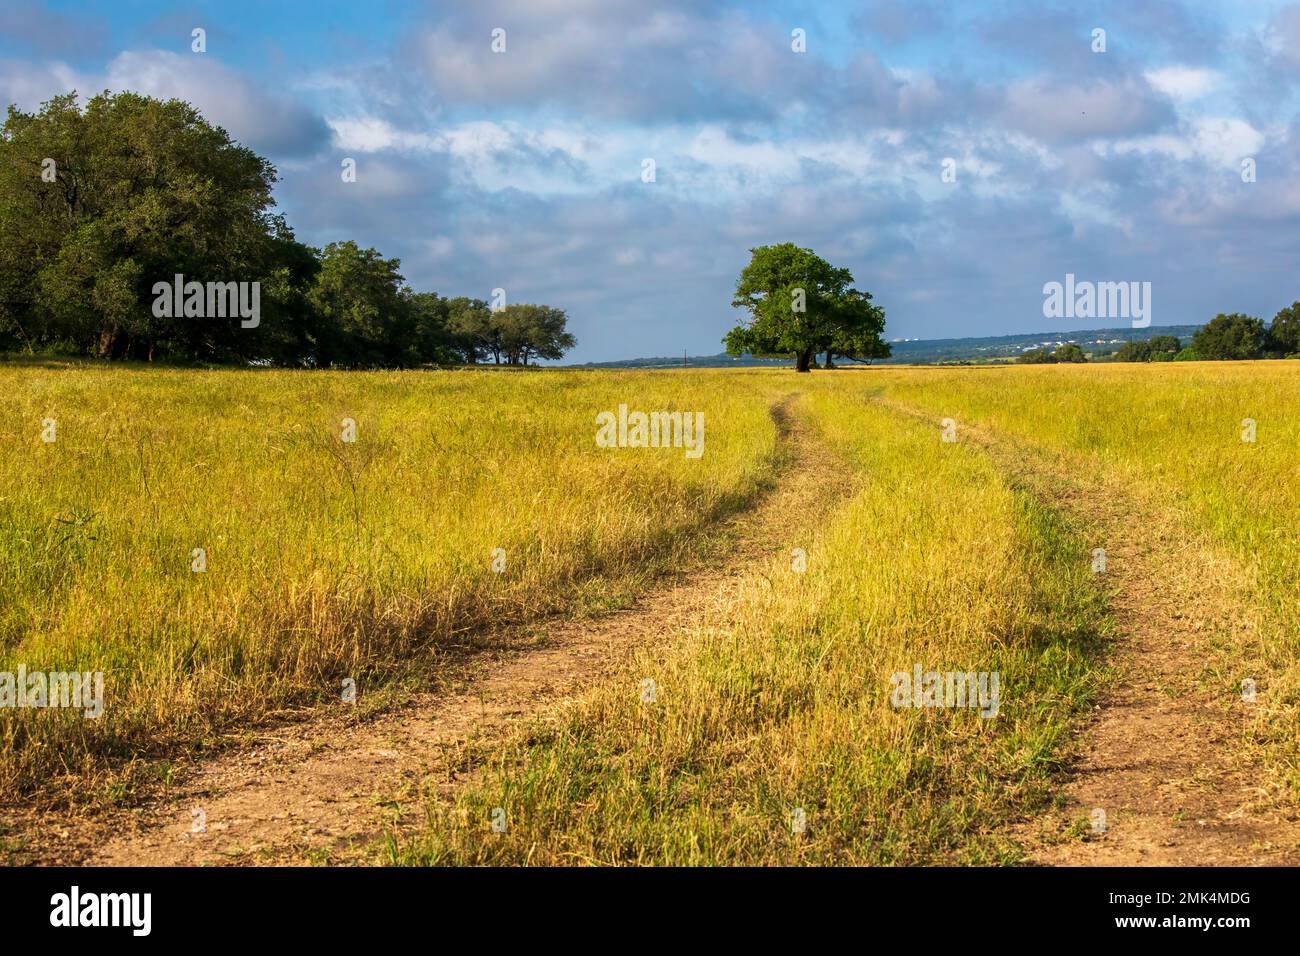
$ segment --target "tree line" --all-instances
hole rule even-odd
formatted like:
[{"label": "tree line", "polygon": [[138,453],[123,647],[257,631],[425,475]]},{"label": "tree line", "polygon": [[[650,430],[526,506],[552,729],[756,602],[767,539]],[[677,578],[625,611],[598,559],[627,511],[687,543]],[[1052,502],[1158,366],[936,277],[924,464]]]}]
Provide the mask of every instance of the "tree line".
[{"label": "tree line", "polygon": [[[424,364],[495,362],[510,365],[558,359],[576,344],[563,310],[543,305],[496,302],[413,291],[400,273],[400,261],[350,241],[331,242],[321,250],[299,242],[271,198],[277,172],[272,164],[209,123],[187,102],[105,91],[80,107],[75,92],[54,98],[32,114],[10,106],[0,134],[0,351],[59,352],[113,359],[172,359],[326,367],[411,367]],[[257,317],[252,320],[204,313],[214,284],[256,283]],[[196,286],[192,309],[159,309],[160,288],[175,281]]]},{"label": "tree line", "polygon": [[1300,358],[1300,301],[1278,311],[1269,327],[1261,319],[1241,313],[1219,314],[1195,333],[1191,343],[1184,347],[1177,337],[1164,335],[1145,340],[1125,343],[1115,354],[1114,360],[1128,362],[1205,360],[1241,360],[1275,358]]},{"label": "tree line", "polygon": [[[1285,358],[1300,358],[1300,300],[1278,312],[1268,327],[1261,319],[1240,313],[1220,314],[1196,331],[1190,344],[1185,346],[1178,337],[1166,334],[1125,342],[1112,356],[1116,362],[1143,362]],[[1085,362],[1087,357],[1076,343],[1067,343],[1053,350],[1033,349],[1020,354],[1015,361],[1022,364],[1049,364],[1061,362]]]}]

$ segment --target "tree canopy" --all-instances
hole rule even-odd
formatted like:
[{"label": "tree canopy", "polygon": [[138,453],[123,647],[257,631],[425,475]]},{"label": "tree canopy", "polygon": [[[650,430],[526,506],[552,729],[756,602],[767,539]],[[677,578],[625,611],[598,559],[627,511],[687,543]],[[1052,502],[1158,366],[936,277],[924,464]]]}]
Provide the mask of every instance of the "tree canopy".
[{"label": "tree canopy", "polygon": [[1269,332],[1269,349],[1281,356],[1300,356],[1300,300],[1279,311],[1273,319]]},{"label": "tree canopy", "polygon": [[1177,337],[1169,335],[1157,335],[1145,340],[1136,340],[1125,342],[1114,354],[1115,361],[1129,362],[1170,361],[1181,349],[1181,343]]},{"label": "tree canopy", "polygon": [[792,355],[797,371],[809,371],[817,354],[826,352],[828,365],[835,354],[864,359],[888,357],[891,347],[880,338],[884,328],[884,310],[871,303],[871,294],[852,288],[853,276],[847,268],[836,268],[810,250],[788,243],[751,248],[751,260],[738,279],[732,305],[749,311],[750,320],[731,329],[723,340],[729,354],[738,355],[747,352],[758,356]]},{"label": "tree canopy", "polygon": [[1218,315],[1198,331],[1193,338],[1192,348],[1201,359],[1218,360],[1249,359],[1261,357],[1267,338],[1263,320],[1240,313]]},{"label": "tree canopy", "polygon": [[[56,97],[31,114],[11,106],[0,132],[0,350],[57,350],[114,359],[167,357],[220,362],[254,361],[318,367],[406,367],[430,363],[557,359],[576,344],[562,309],[518,303],[493,314],[482,301],[411,291],[401,273],[401,262],[350,240],[328,243],[322,251],[300,243],[273,203],[276,168],[181,101],[105,91],[79,106],[75,92]],[[237,285],[241,294],[256,287],[257,316],[250,321],[223,309]],[[174,280],[186,306],[173,309],[169,289]]]}]

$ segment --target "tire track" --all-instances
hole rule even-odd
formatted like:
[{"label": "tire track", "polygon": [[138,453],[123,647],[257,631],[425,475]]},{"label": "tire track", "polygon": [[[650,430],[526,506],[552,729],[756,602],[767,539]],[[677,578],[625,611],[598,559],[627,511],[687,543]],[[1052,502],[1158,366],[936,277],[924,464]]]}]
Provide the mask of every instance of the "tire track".
[{"label": "tire track", "polygon": [[[143,807],[44,827],[37,859],[45,863],[105,865],[287,864],[321,860],[371,861],[377,843],[386,832],[406,833],[423,823],[422,814],[404,808],[421,806],[430,789],[450,795],[480,762],[479,752],[527,720],[565,705],[595,681],[616,673],[636,647],[667,641],[706,620],[725,618],[746,575],[781,543],[813,527],[823,513],[852,487],[849,472],[791,411],[795,396],[789,396],[771,409],[778,429],[778,462],[773,483],[750,510],[727,519],[723,530],[729,544],[724,555],[705,560],[646,592],[629,608],[593,619],[549,621],[500,631],[490,640],[494,650],[475,655],[451,692],[417,694],[390,712],[363,720],[335,713],[260,733],[258,743],[222,754],[202,764],[179,786]],[[201,811],[205,832],[193,832],[196,810]]]},{"label": "tire track", "polygon": [[[1013,834],[1024,847],[1029,862],[1042,865],[1275,865],[1300,863],[1300,823],[1261,765],[1249,755],[1246,738],[1258,715],[1238,692],[1223,692],[1223,647],[1249,648],[1261,631],[1250,572],[1239,561],[1191,527],[1185,516],[1154,489],[1127,485],[1088,459],[1029,447],[1008,436],[958,422],[959,440],[977,444],[1012,484],[1070,516],[1106,553],[1104,580],[1118,636],[1109,655],[1117,677],[1080,736],[1077,755],[1063,781],[1064,806],[1039,820],[1028,821]],[[939,427],[939,418],[907,405],[875,396],[880,404]],[[1092,813],[1105,811],[1105,832],[1093,833]],[[1234,688],[1242,678],[1260,674],[1226,674]]]}]

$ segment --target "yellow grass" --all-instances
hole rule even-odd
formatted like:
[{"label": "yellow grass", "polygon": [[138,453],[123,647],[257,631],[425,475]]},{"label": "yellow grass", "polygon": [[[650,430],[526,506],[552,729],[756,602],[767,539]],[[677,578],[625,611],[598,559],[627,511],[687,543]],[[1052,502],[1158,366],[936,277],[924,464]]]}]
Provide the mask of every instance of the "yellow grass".
[{"label": "yellow grass", "polygon": [[[775,439],[764,382],[751,378],[642,377],[635,382],[615,374],[213,372],[0,366],[0,669],[104,671],[106,711],[98,721],[46,709],[0,713],[0,762],[5,790],[46,782],[50,773],[108,768],[138,754],[163,754],[284,705],[339,697],[344,678],[355,679],[362,694],[424,662],[458,629],[567,607],[578,599],[612,604],[690,543],[691,533],[745,502],[764,478]],[[681,450],[602,450],[595,445],[595,413],[631,399],[648,410],[700,410],[706,417],[706,455],[689,461]],[[194,548],[206,549],[207,572],[191,571]],[[345,417],[358,423],[355,443],[340,440]],[[506,573],[492,572],[493,550],[505,551]],[[56,441],[41,441],[45,419],[56,420]]]},{"label": "yellow grass", "polygon": [[[848,375],[814,382],[802,411],[862,476],[863,487],[813,540],[791,539],[810,553],[807,572],[794,574],[783,547],[774,547],[773,564],[750,578],[739,625],[702,631],[686,644],[643,653],[627,675],[590,695],[565,721],[518,742],[499,756],[494,774],[448,810],[437,806],[426,838],[392,851],[404,863],[917,863],[949,858],[978,863],[1012,859],[1013,849],[991,831],[1016,813],[1043,807],[1051,769],[1073,713],[1090,699],[1096,683],[1091,667],[1105,624],[1088,576],[1085,549],[1048,512],[1010,491],[978,451],[939,442],[937,429],[906,421],[863,402],[863,378]],[[972,710],[917,710],[891,706],[891,674],[922,670],[999,672],[1002,710],[991,720]],[[658,683],[654,704],[643,703],[635,677],[648,674]],[[509,808],[507,833],[492,832],[486,824],[494,807]],[[791,815],[803,810],[805,832],[796,834]]]},{"label": "yellow grass", "polygon": [[[721,863],[1006,861],[1016,858],[1005,826],[1046,806],[1065,744],[1102,679],[1108,619],[1086,561],[1090,542],[1048,502],[1017,491],[976,446],[940,443],[939,430],[870,400],[880,395],[942,417],[981,424],[1162,492],[1256,575],[1266,651],[1260,681],[1277,716],[1295,712],[1300,540],[1300,363],[865,370],[797,376],[787,371],[323,373],[0,364],[0,669],[104,671],[107,707],[99,721],[49,709],[0,712],[0,788],[57,797],[206,746],[219,734],[285,709],[335,700],[349,677],[364,697],[437,680],[441,649],[497,622],[620,606],[657,574],[705,547],[721,516],[745,509],[771,479],[778,437],[769,408],[798,390],[797,414],[856,474],[857,490],[828,515],[792,516],[789,540],[773,541],[772,563],[745,583],[733,620],[652,647],[567,713],[491,754],[486,775],[448,807],[435,802],[427,834],[391,851],[396,862]],[[695,461],[678,449],[599,449],[594,416],[623,403],[640,410],[704,411],[707,450]],[[890,675],[914,668],[1000,673],[1000,715],[892,707]],[[1272,729],[1269,758],[1295,776],[1300,739],[1284,720]],[[509,807],[509,832],[495,835],[485,825],[493,807]],[[637,684],[647,674],[657,681],[656,703],[642,704]],[[808,571],[791,574],[789,547],[808,549]],[[1257,421],[1257,442],[1241,442],[1242,418]],[[193,548],[206,549],[207,572],[191,571]],[[42,442],[42,420],[57,419],[57,441]],[[341,441],[342,419],[356,420],[357,442]],[[791,832],[793,811],[805,812],[806,833]],[[492,571],[493,549],[504,550],[506,572]]]},{"label": "yellow grass", "polygon": [[[1096,366],[1020,367],[1009,376],[1004,369],[882,370],[872,380],[886,395],[955,420],[989,425],[1034,444],[1074,454],[1080,468],[1109,470],[1133,485],[1155,491],[1188,515],[1194,525],[1228,548],[1258,583],[1254,601],[1263,621],[1262,633],[1249,650],[1233,643],[1218,648],[1225,683],[1236,686],[1246,676],[1257,680],[1262,695],[1259,710],[1267,719],[1268,756],[1293,792],[1300,792],[1300,361],[1123,364]],[[1260,656],[1261,672],[1241,671],[1243,649]],[[1243,441],[1244,420],[1255,422],[1255,441]]]}]

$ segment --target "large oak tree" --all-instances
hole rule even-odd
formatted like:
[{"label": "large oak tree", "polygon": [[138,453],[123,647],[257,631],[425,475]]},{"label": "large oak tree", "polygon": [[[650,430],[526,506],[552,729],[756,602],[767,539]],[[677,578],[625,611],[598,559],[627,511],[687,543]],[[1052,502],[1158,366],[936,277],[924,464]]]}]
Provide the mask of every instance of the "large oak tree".
[{"label": "large oak tree", "polygon": [[884,311],[871,303],[871,294],[852,289],[853,276],[848,269],[835,267],[808,249],[789,243],[751,248],[751,260],[739,277],[731,305],[748,310],[751,319],[733,329],[722,339],[729,354],[738,355],[747,352],[760,356],[787,355],[794,357],[796,371],[809,372],[818,353],[826,352],[828,364],[834,353],[857,358],[887,357],[890,347],[879,338],[884,328]]}]

